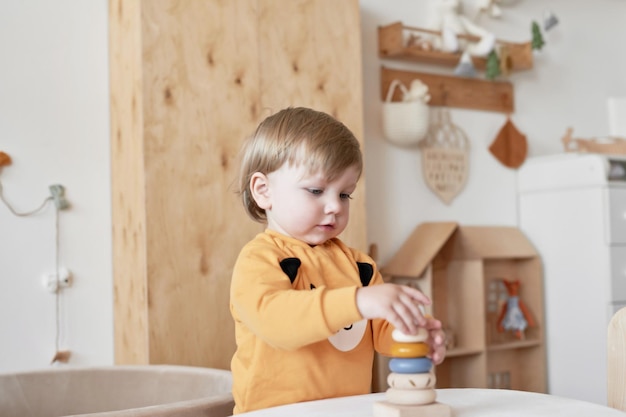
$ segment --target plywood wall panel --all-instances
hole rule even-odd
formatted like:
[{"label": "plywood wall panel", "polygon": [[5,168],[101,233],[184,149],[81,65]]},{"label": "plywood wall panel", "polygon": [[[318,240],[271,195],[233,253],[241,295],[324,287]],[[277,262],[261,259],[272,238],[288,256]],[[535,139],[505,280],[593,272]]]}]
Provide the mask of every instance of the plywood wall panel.
[{"label": "plywood wall panel", "polygon": [[253,2],[183,1],[145,1],[143,10],[145,127],[145,151],[148,263],[148,287],[151,335],[150,358],[154,363],[176,363],[228,368],[234,348],[234,328],[228,307],[230,276],[239,248],[258,230],[258,226],[248,221],[232,186],[237,176],[237,155],[241,141],[257,124],[258,80],[258,51],[256,47],[256,12]]},{"label": "plywood wall panel", "polygon": [[[260,0],[259,5],[259,32],[261,84],[261,103],[265,111],[274,112],[288,106],[306,106],[330,113],[348,126],[363,144],[362,114],[363,110],[359,1],[313,0]],[[366,250],[365,215],[365,181],[361,181],[352,201],[350,225],[342,236],[346,242],[361,249]]]},{"label": "plywood wall panel", "polygon": [[[111,22],[112,123],[113,141],[114,281],[116,297],[115,335],[116,363],[170,363],[228,369],[235,348],[234,328],[228,307],[231,270],[241,247],[264,227],[247,217],[236,195],[239,146],[263,118],[288,105],[307,105],[334,114],[362,138],[361,69],[358,0],[337,2],[328,0],[288,1],[264,0],[110,0]],[[352,227],[343,234],[350,243],[365,247],[365,200],[362,183],[352,211]],[[300,69],[294,73],[285,72],[286,63],[297,61]],[[124,23],[129,18],[117,10],[132,9],[132,22]]]},{"label": "plywood wall panel", "polygon": [[109,4],[109,44],[115,46],[110,49],[111,123],[112,219],[114,290],[114,334],[116,363],[149,364],[148,341],[147,277],[144,170],[143,142],[139,139],[143,137],[141,34],[141,8],[139,3],[120,0],[112,0]]}]

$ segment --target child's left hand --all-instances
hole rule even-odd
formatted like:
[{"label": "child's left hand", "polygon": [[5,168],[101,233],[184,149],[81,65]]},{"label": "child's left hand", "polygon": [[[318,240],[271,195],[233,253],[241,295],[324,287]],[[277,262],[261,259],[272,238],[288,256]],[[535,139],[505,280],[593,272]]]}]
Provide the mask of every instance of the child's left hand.
[{"label": "child's left hand", "polygon": [[429,357],[430,357],[434,365],[440,364],[444,359],[446,354],[445,335],[442,329],[442,325],[440,321],[435,319],[432,317],[427,315],[425,328],[429,331],[429,337],[428,342],[430,346],[431,350]]}]

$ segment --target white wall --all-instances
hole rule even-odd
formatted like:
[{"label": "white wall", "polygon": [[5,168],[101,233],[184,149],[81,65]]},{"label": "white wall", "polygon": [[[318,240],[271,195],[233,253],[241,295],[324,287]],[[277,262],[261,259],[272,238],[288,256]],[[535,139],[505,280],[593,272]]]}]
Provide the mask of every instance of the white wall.
[{"label": "white wall", "polygon": [[[409,26],[426,26],[435,0],[361,0],[364,77],[368,238],[379,246],[379,263],[384,264],[396,251],[416,225],[424,221],[452,220],[467,224],[492,225],[517,225],[516,171],[503,166],[487,150],[506,118],[504,114],[451,108],[452,121],[465,131],[471,144],[470,171],[467,186],[449,206],[443,203],[427,187],[422,175],[421,154],[417,149],[402,149],[385,142],[382,135],[380,85],[380,66],[436,73],[452,74],[453,69],[378,59],[377,51],[377,27],[399,21]],[[607,96],[626,95],[626,56],[621,45],[626,39],[626,3],[619,0],[601,0],[593,2],[582,0],[518,0],[513,7],[503,8],[503,17],[498,21],[482,16],[480,24],[493,31],[499,39],[520,42],[530,40],[532,19],[542,23],[544,12],[549,8],[556,13],[560,21],[559,25],[544,34],[546,45],[541,53],[536,56],[533,70],[513,74],[509,79],[514,84],[515,110],[511,119],[529,140],[529,155],[536,155],[562,152],[561,137],[569,126],[574,127],[574,136],[585,138],[608,135]],[[473,0],[464,0],[468,15],[473,16]]]},{"label": "white wall", "polygon": [[[19,211],[35,208],[48,194],[48,185],[58,183],[65,185],[72,209],[61,213],[60,236],[61,264],[74,271],[75,285],[61,296],[62,341],[72,352],[71,365],[113,364],[108,72],[106,0],[26,0],[0,4],[0,149],[10,154],[15,162],[0,173],[5,195]],[[361,0],[364,78],[368,228],[369,240],[378,244],[381,264],[389,258],[419,222],[431,220],[453,220],[468,224],[517,224],[515,171],[505,168],[486,150],[505,119],[503,114],[453,109],[451,118],[467,133],[472,145],[469,181],[463,193],[448,207],[427,189],[422,178],[419,151],[396,148],[382,140],[379,67],[383,63],[377,56],[376,27],[400,20],[409,25],[424,25],[431,0]],[[535,69],[512,76],[516,110],[511,118],[528,137],[531,155],[561,152],[560,138],[568,125],[575,128],[575,136],[588,137],[608,134],[606,97],[626,94],[626,57],[621,53],[626,35],[626,2],[619,0],[520,0],[515,7],[506,10],[503,22],[482,20],[503,39],[525,42],[530,36],[530,20],[541,19],[546,6],[554,10],[562,22],[546,35],[546,51],[535,58]],[[15,218],[0,204],[0,372],[47,367],[55,351],[55,297],[42,290],[40,275],[54,270],[54,211],[51,206],[35,217]],[[443,69],[387,62],[387,66],[437,72]]]},{"label": "white wall", "polygon": [[[71,364],[109,364],[113,362],[109,126],[107,31],[107,0],[102,0],[28,0],[0,2],[0,149],[12,156],[13,164],[0,172],[5,197],[19,212],[34,209],[49,195],[48,185],[59,183],[66,187],[66,196],[72,205],[71,210],[60,212],[60,264],[73,272],[76,284],[59,299],[61,348],[67,347],[72,351]],[[43,290],[41,275],[55,272],[55,210],[51,204],[37,216],[20,218],[14,216],[0,203],[0,372],[48,367],[55,352],[55,296]]]}]

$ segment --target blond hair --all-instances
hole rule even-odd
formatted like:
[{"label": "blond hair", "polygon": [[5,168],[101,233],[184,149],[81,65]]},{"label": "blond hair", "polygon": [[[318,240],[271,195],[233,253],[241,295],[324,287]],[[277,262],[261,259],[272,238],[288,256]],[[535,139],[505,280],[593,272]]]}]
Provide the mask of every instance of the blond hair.
[{"label": "blond hair", "polygon": [[262,222],[266,220],[265,211],[258,206],[251,195],[250,182],[252,175],[257,172],[268,174],[278,169],[285,163],[295,166],[305,165],[309,173],[323,173],[327,180],[332,180],[350,167],[355,166],[360,174],[363,166],[362,157],[359,143],[352,132],[342,123],[326,113],[302,107],[292,108],[290,107],[268,117],[260,123],[252,137],[247,140],[243,147],[238,190],[247,213],[256,221]]}]

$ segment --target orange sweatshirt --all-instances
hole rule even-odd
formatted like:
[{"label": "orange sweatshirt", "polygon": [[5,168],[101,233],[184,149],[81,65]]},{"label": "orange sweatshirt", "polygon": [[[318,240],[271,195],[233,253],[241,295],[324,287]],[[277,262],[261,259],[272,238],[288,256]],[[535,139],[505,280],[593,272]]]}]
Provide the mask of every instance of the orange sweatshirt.
[{"label": "orange sweatshirt", "polygon": [[371,393],[372,369],[374,350],[389,355],[392,326],[383,320],[364,320],[356,307],[356,289],[362,286],[382,284],[383,280],[373,260],[364,253],[348,247],[338,239],[333,239],[315,247],[273,231],[268,230],[258,235],[243,248],[235,264],[231,285],[230,308],[235,324],[237,349],[231,362],[233,377],[234,414],[290,403],[343,396]]}]

